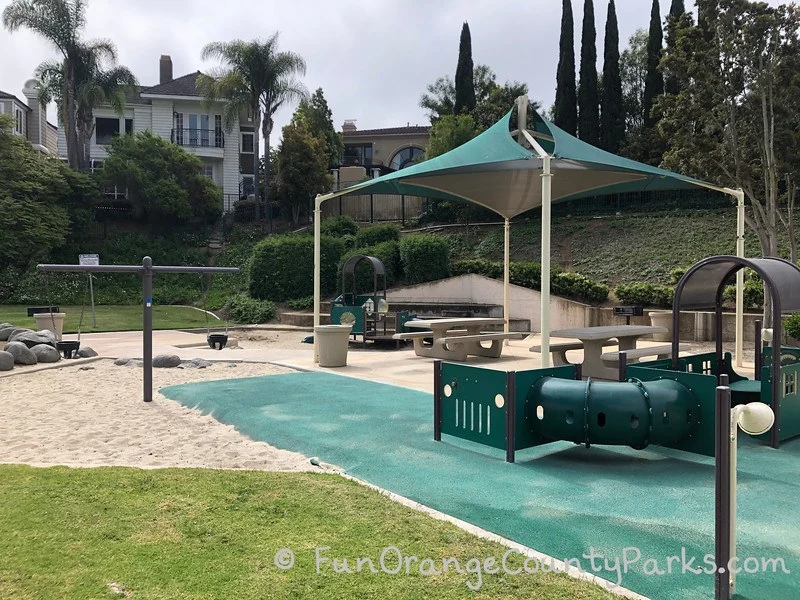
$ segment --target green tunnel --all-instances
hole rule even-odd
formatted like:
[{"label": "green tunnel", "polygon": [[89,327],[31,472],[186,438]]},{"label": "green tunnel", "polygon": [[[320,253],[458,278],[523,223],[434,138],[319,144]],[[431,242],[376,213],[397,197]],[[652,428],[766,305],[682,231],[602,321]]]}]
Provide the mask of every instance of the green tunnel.
[{"label": "green tunnel", "polygon": [[688,388],[673,380],[610,382],[581,381],[551,377],[545,377],[536,382],[527,393],[528,419],[534,434],[548,441],[564,440],[582,444],[627,445],[639,450],[651,444],[670,445],[686,439],[695,432],[700,422],[700,406],[694,395]]}]

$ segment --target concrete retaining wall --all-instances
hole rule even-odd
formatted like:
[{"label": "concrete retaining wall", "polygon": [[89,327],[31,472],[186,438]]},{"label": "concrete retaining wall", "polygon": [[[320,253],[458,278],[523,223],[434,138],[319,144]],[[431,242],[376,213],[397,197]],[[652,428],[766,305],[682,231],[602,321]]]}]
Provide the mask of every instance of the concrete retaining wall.
[{"label": "concrete retaining wall", "polygon": [[[503,285],[501,281],[474,274],[467,274],[443,280],[388,290],[388,303],[446,303],[462,305],[471,303],[503,306]],[[624,324],[626,319],[613,315],[612,307],[594,307],[556,296],[551,296],[551,329]],[[540,331],[540,292],[511,284],[509,291],[510,318],[530,320],[532,331]],[[680,338],[684,341],[713,341],[715,334],[715,314],[711,312],[683,312],[680,321]],[[735,314],[723,313],[723,341],[733,342],[735,338]],[[744,314],[744,342],[754,342],[754,323],[761,318],[761,314]],[[644,316],[631,318],[631,324],[650,325],[651,321],[646,308]]]}]

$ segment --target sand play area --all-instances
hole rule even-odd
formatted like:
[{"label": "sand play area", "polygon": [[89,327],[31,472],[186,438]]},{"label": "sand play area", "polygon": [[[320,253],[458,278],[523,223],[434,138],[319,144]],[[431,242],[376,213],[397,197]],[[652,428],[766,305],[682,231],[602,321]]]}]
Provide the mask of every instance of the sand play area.
[{"label": "sand play area", "polygon": [[[260,376],[291,372],[288,368],[262,363],[216,363],[204,369],[188,368],[154,369],[154,402],[142,402],[142,368],[115,366],[111,359],[77,363],[62,361],[65,366],[0,378],[0,463],[22,463],[38,466],[65,465],[69,466],[198,467],[297,471],[315,469],[304,456],[249,439],[228,426],[161,396],[156,390],[165,386],[196,381]],[[103,354],[103,344],[93,340],[94,347]],[[274,345],[282,346],[276,334],[271,339]],[[297,334],[293,334],[290,344],[295,345]]]}]

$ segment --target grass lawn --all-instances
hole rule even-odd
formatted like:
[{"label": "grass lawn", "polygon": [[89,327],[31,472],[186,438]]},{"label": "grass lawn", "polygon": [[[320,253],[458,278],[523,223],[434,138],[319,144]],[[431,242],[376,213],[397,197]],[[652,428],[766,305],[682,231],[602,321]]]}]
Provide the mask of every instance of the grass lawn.
[{"label": "grass lawn", "polygon": [[[142,329],[142,308],[139,304],[132,306],[96,306],[96,317],[97,327],[92,327],[91,305],[85,307],[81,332],[86,333],[112,331],[133,331]],[[203,312],[187,307],[163,305],[154,305],[153,310],[153,329],[178,329],[201,328],[206,327],[206,318]],[[35,329],[36,323],[34,317],[27,317],[27,305],[0,305],[0,323],[7,322],[20,327]],[[60,310],[66,314],[64,333],[77,333],[82,306],[59,306]],[[210,315],[208,324],[213,327],[225,324]]]},{"label": "grass lawn", "polygon": [[[507,549],[397,504],[375,492],[335,475],[220,471],[197,469],[142,470],[126,468],[76,469],[0,465],[0,598],[47,598],[248,599],[304,599],[377,598],[381,600],[426,598],[602,600],[615,597],[591,584],[555,574],[483,575],[479,591],[468,589],[467,582],[479,582],[473,562],[472,572],[466,569],[468,559],[494,557],[499,566]],[[369,557],[380,572],[382,550],[393,545],[406,557],[431,558],[440,572],[443,558],[456,557],[464,573],[455,572],[452,562],[446,574],[420,575],[419,564],[409,560],[410,574],[371,573],[367,562],[356,572],[357,559]],[[284,547],[294,550],[295,564],[289,571],[276,567],[276,552]],[[332,563],[346,558],[353,573],[334,573]],[[387,571],[396,569],[396,553],[388,552],[384,564]],[[523,566],[519,554],[508,559],[510,569]],[[330,560],[315,567],[316,552]]]}]

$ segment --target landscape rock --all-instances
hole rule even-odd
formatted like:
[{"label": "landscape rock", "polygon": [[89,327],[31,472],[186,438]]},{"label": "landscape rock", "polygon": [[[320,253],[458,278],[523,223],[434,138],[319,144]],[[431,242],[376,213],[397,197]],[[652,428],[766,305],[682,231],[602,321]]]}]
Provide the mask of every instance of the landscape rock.
[{"label": "landscape rock", "polygon": [[143,367],[143,361],[141,360],[131,359],[126,363],[125,362],[124,366],[129,367]]},{"label": "landscape rock", "polygon": [[133,359],[125,357],[120,357],[115,360],[113,364],[117,366],[125,366]]},{"label": "landscape rock", "polygon": [[5,371],[9,371],[13,369],[14,361],[14,357],[11,353],[4,351],[0,351],[0,372]]},{"label": "landscape rock", "polygon": [[23,342],[11,341],[5,345],[4,350],[9,353],[14,357],[14,363],[22,365],[33,365],[37,364],[37,356]]},{"label": "landscape rock", "polygon": [[18,333],[25,331],[31,331],[26,329],[13,326],[7,326],[0,329],[0,341],[9,341],[10,337]]},{"label": "landscape rock", "polygon": [[97,355],[99,354],[90,347],[82,347],[76,352],[77,357],[82,358],[87,358],[99,356]]},{"label": "landscape rock", "polygon": [[13,334],[10,336],[8,341],[24,343],[28,348],[41,344],[46,344],[55,348],[56,346],[56,342],[55,335],[48,330],[44,330],[37,332],[28,330],[24,330]]},{"label": "landscape rock", "polygon": [[152,363],[154,368],[173,368],[178,366],[182,363],[180,357],[176,355],[171,355],[163,354],[153,357]]},{"label": "landscape rock", "polygon": [[192,369],[196,368],[199,369],[203,369],[211,366],[213,363],[204,359],[200,358],[196,358],[185,362],[180,365],[184,368],[188,368]]},{"label": "landscape rock", "polygon": [[47,344],[39,344],[29,348],[36,356],[39,363],[57,363],[61,358],[59,351]]}]

